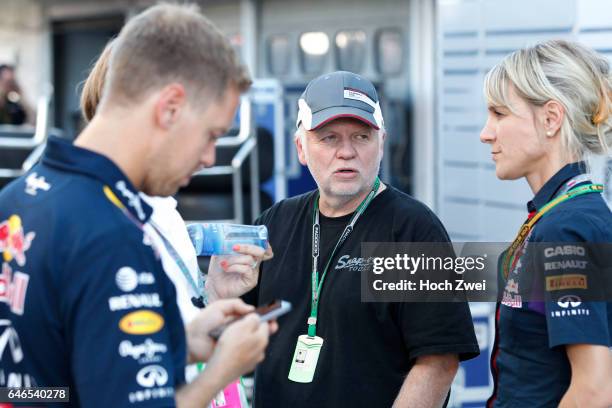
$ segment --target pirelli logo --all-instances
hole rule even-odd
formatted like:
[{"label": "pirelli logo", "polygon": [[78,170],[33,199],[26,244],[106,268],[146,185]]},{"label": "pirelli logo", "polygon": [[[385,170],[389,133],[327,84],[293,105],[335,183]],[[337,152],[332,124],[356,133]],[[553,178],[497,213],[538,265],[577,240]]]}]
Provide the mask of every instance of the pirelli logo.
[{"label": "pirelli logo", "polygon": [[546,291],[553,291],[571,289],[587,289],[587,276],[583,274],[569,274],[565,275],[560,275],[550,276],[546,277]]}]

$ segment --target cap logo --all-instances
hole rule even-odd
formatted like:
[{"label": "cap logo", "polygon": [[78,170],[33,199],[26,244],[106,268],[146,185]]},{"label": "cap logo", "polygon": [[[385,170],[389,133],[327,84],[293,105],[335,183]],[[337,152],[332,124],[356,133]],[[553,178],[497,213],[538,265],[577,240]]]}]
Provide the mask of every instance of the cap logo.
[{"label": "cap logo", "polygon": [[306,130],[311,130],[312,126],[312,113],[311,109],[308,105],[304,99],[299,99],[298,104],[299,109],[296,123],[296,127],[299,127],[300,121]]},{"label": "cap logo", "polygon": [[376,108],[376,103],[369,97],[365,94],[356,90],[352,89],[346,89],[345,87],[344,92],[344,98],[347,99],[357,100],[363,102],[367,104],[373,108]]},{"label": "cap logo", "polygon": [[373,115],[377,124],[379,128],[384,128],[384,122],[381,109],[380,104],[378,101],[375,106],[374,112]]}]

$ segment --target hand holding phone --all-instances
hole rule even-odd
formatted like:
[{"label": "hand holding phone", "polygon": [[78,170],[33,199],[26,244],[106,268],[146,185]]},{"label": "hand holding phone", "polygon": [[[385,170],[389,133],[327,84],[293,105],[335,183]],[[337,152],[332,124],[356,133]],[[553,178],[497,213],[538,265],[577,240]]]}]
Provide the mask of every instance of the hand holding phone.
[{"label": "hand holding phone", "polygon": [[[277,318],[289,312],[292,308],[291,303],[286,301],[280,300],[276,300],[266,305],[258,307],[254,312],[259,315],[261,322],[266,322]],[[216,340],[219,338],[228,325],[230,325],[235,322],[235,320],[220,326],[210,332],[209,336]]]}]

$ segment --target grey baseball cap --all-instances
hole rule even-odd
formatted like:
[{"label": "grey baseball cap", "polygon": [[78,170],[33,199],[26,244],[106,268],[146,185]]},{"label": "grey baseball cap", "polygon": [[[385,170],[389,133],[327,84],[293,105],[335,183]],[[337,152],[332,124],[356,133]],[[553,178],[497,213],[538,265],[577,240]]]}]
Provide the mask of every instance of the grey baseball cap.
[{"label": "grey baseball cap", "polygon": [[358,119],[376,129],[383,128],[383,120],[378,97],[376,90],[372,83],[364,77],[345,71],[338,71],[326,74],[312,80],[308,85],[298,101],[298,114],[296,128],[301,123],[306,130],[314,130],[327,123],[338,118],[347,117]]}]

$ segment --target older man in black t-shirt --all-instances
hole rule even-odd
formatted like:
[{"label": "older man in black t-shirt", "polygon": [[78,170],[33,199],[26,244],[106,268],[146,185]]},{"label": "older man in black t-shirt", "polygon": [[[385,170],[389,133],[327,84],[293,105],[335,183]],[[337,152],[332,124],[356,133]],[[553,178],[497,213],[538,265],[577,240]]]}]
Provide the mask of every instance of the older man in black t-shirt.
[{"label": "older man in black t-shirt", "polygon": [[475,357],[479,352],[468,306],[464,303],[366,303],[361,301],[361,272],[366,263],[361,256],[361,242],[449,242],[448,235],[437,217],[423,204],[390,186],[383,185],[377,177],[383,153],[384,126],[376,89],[367,79],[348,72],[334,72],[315,79],[309,84],[300,99],[295,141],[300,162],[308,167],[318,186],[316,191],[284,200],[263,213],[256,223],[267,225],[274,257],[261,265],[261,274],[238,257],[226,260],[222,269],[211,267],[207,288],[211,298],[243,295],[249,303],[264,304],[277,298],[290,301],[295,309],[282,320],[283,329],[271,340],[268,357],[256,371],[255,408],[284,407],[389,407],[430,407],[443,405],[460,360]]}]

